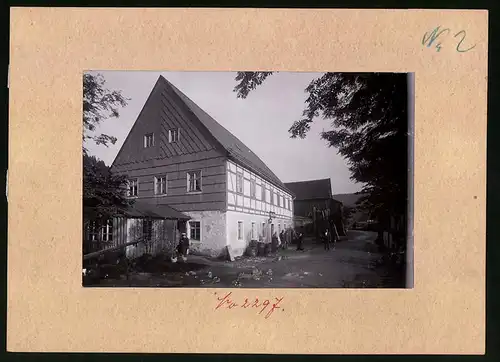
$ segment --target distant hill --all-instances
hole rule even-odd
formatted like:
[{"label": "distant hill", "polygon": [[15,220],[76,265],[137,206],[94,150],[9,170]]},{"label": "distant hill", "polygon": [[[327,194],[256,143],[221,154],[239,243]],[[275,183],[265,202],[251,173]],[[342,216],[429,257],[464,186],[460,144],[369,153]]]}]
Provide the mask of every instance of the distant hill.
[{"label": "distant hill", "polygon": [[333,195],[333,198],[343,203],[345,206],[352,207],[356,206],[356,202],[364,195],[362,194],[358,194],[351,193],[347,194],[339,194]]},{"label": "distant hill", "polygon": [[[357,194],[351,193],[349,194],[339,194],[333,195],[333,198],[341,202],[347,207],[356,207],[356,202],[364,195],[362,194]],[[355,221],[365,221],[369,219],[369,214],[365,212],[358,211],[353,215],[352,216],[352,220]]]}]

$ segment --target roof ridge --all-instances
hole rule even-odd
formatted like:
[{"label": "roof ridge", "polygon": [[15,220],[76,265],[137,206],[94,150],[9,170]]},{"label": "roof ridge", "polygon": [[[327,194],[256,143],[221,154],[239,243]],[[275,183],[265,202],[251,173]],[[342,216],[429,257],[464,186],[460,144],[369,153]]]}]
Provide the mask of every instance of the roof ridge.
[{"label": "roof ridge", "polygon": [[253,151],[241,140],[211,116],[208,112],[203,109],[184,93],[162,75],[160,77],[176,94],[185,105],[194,115],[198,120],[224,149],[229,153],[229,157],[246,167],[251,169],[251,171],[261,175],[266,180],[285,190],[291,192],[284,184],[257,154]]}]

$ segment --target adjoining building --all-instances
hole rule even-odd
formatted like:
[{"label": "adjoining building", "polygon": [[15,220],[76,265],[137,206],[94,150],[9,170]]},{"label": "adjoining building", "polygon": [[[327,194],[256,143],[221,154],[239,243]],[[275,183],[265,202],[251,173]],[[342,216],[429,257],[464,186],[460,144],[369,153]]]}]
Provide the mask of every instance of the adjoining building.
[{"label": "adjoining building", "polygon": [[[345,236],[345,230],[342,218],[342,210],[343,206],[341,202],[333,198],[332,191],[331,180],[329,179],[320,179],[285,183],[285,185],[294,195],[294,216],[296,220],[306,227],[309,225],[309,232],[316,234],[321,230],[326,219],[331,219],[335,225],[339,236]],[[310,220],[310,223],[305,223],[305,220]]]}]

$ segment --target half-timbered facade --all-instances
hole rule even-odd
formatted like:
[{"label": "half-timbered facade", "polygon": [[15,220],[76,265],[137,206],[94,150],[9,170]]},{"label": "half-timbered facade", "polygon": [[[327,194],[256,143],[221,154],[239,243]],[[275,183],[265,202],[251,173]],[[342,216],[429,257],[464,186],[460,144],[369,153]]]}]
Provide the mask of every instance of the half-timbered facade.
[{"label": "half-timbered facade", "polygon": [[179,230],[187,232],[193,249],[203,253],[218,255],[228,246],[232,247],[234,255],[241,255],[250,241],[261,239],[269,241],[272,233],[279,232],[284,228],[292,226],[293,202],[292,194],[258,156],[162,76],[160,76],[112,165],[112,172],[127,175],[129,180],[128,197],[154,204],[165,204],[189,216],[190,220],[185,223],[179,223]]}]

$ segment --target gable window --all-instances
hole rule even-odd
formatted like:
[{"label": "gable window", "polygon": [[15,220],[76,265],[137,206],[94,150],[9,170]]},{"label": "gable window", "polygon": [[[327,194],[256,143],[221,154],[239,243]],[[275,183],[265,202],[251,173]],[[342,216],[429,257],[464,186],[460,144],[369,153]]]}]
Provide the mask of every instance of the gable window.
[{"label": "gable window", "polygon": [[201,222],[199,221],[190,221],[189,224],[189,237],[191,240],[200,241],[201,241]]},{"label": "gable window", "polygon": [[238,240],[243,240],[243,223],[242,221],[238,221],[238,231],[237,229],[238,235]]},{"label": "gable window", "polygon": [[170,129],[168,132],[168,137],[169,143],[178,142],[180,138],[180,129],[178,128],[176,129]]},{"label": "gable window", "polygon": [[242,192],[243,194],[243,174],[238,172],[236,175],[236,192],[241,194]]},{"label": "gable window", "polygon": [[128,187],[127,196],[131,197],[135,197],[138,196],[138,179],[132,179],[128,180]]},{"label": "gable window", "polygon": [[150,219],[143,219],[142,225],[143,229],[143,236],[144,240],[149,241],[153,240],[152,239],[152,237],[153,221]]},{"label": "gable window", "polygon": [[196,170],[198,171],[193,171],[187,172],[187,191],[190,192],[201,192],[201,170]]},{"label": "gable window", "polygon": [[167,191],[167,177],[165,176],[158,176],[154,178],[155,188],[155,195],[166,195]]},{"label": "gable window", "polygon": [[250,183],[250,197],[252,198],[256,198],[256,182],[255,180],[251,180]]},{"label": "gable window", "polygon": [[255,222],[252,222],[251,225],[251,239],[254,240],[256,239],[256,227]]},{"label": "gable window", "polygon": [[149,133],[144,136],[144,148],[148,148],[154,146],[154,133]]}]

